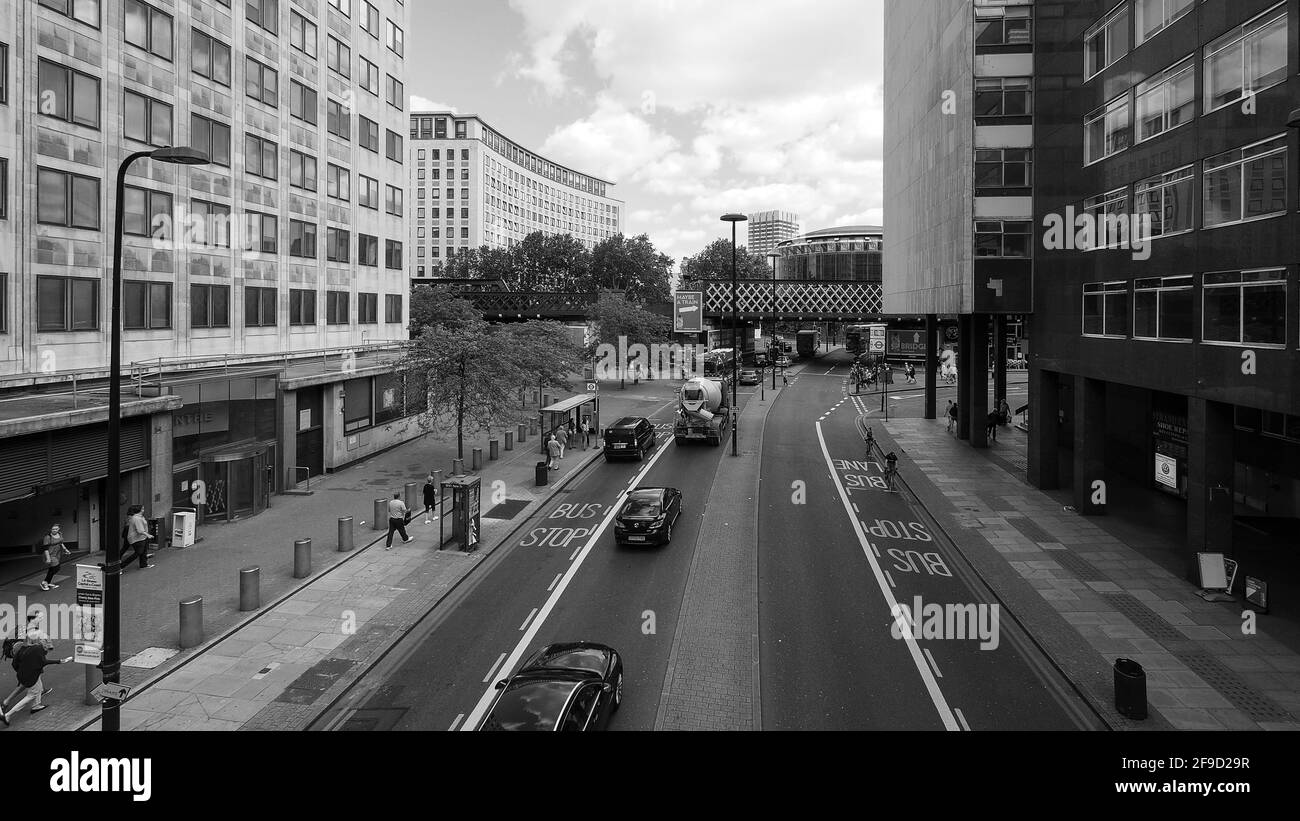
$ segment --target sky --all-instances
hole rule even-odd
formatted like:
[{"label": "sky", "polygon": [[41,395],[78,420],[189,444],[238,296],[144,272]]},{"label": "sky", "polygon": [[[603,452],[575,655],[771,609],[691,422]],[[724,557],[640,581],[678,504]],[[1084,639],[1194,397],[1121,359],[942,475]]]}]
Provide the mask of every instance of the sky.
[{"label": "sky", "polygon": [[[852,224],[882,223],[883,0],[461,0],[454,2],[419,1],[413,4],[407,59],[407,88],[413,110],[445,110],[478,115],[502,134],[554,161],[615,183],[611,195],[624,201],[624,234],[647,234],[656,247],[679,262],[719,237],[730,238],[730,226],[718,219],[723,213],[783,210],[798,212],[802,231]],[[745,224],[740,222],[737,241],[746,243]]]}]

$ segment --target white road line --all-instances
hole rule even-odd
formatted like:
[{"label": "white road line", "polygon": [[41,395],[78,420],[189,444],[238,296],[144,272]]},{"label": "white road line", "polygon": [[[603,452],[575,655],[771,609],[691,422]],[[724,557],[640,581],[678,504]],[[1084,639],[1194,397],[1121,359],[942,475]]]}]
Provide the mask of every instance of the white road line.
[{"label": "white road line", "polygon": [[553,590],[555,586],[561,579],[563,574],[557,574],[556,576],[548,587],[546,592],[549,592]]},{"label": "white road line", "polygon": [[573,554],[571,554],[569,561],[573,561],[576,556],[583,550],[583,546],[578,546],[580,547],[576,548]]},{"label": "white road line", "polygon": [[858,503],[853,503],[854,512],[860,514],[861,512],[857,504]]},{"label": "white road line", "polygon": [[943,676],[935,660],[932,655],[930,650],[927,648],[922,651],[933,669],[935,674],[938,678],[942,678]]},{"label": "white road line", "polygon": [[[586,545],[578,549],[577,558],[564,575],[562,580],[544,604],[536,617],[505,662],[504,669],[510,669],[517,664],[560,599],[582,564],[598,542],[620,508],[617,504],[611,507],[595,530],[588,539]],[[495,687],[489,687],[469,714],[461,729],[476,727],[496,695]],[[637,475],[638,481],[644,477],[669,449],[658,449]],[[483,683],[489,683],[490,675]]]},{"label": "white road line", "polygon": [[490,669],[482,681],[486,683],[492,680],[495,672],[499,669],[503,660],[506,659],[507,653],[502,653]]},{"label": "white road line", "polygon": [[966,731],[970,731],[970,727],[960,709],[955,708],[954,712],[960,723],[963,730]]},{"label": "white road line", "polygon": [[[819,443],[829,470],[842,498],[845,510],[852,524],[863,551],[869,563],[885,601],[889,613],[897,613],[897,601],[883,571],[869,547],[869,543],[861,523],[852,513],[847,493],[834,470],[834,464],[827,447],[821,425],[817,424]],[[932,701],[946,729],[954,732],[959,726],[938,684],[921,654],[917,643],[910,633],[903,633],[902,640],[906,642],[915,666],[920,674]]]},{"label": "white road line", "polygon": [[881,557],[881,553],[877,545],[874,542],[870,544],[871,549],[876,557],[879,558]]},{"label": "white road line", "polygon": [[895,588],[896,585],[889,571],[885,571],[885,576],[889,584],[890,588]]},{"label": "white road line", "polygon": [[520,633],[521,632],[526,629],[533,616],[537,613],[538,609],[534,607],[521,625],[519,629]]},{"label": "white road line", "polygon": [[457,727],[461,721],[464,717],[465,713],[459,713],[456,717],[450,726],[449,725],[448,731],[455,731]]}]

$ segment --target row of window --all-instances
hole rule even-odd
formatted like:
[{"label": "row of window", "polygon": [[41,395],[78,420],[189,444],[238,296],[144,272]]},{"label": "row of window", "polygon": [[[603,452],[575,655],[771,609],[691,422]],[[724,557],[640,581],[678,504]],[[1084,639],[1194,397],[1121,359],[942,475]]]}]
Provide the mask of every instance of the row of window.
[{"label": "row of window", "polygon": [[[439,161],[441,157],[441,149],[435,149],[427,150],[422,148],[417,151],[417,158],[422,164],[426,159],[426,154],[430,155],[432,161]],[[463,162],[468,162],[470,158],[470,150],[463,147],[460,151],[460,160]],[[456,155],[455,149],[448,149],[446,159],[448,164],[454,163]]]},{"label": "row of window", "polygon": [[[100,323],[100,278],[37,276],[37,330],[41,332],[98,331]],[[169,283],[127,280],[123,282],[122,301],[123,327],[128,330],[164,330],[173,328],[173,285]],[[190,288],[190,328],[230,328],[231,285],[193,284]],[[244,291],[244,327],[278,327],[278,288],[246,285]],[[290,289],[288,319],[289,326],[318,326],[317,291],[308,289]],[[326,291],[326,325],[350,325],[349,291]],[[357,324],[378,324],[379,293],[358,293]],[[402,323],[402,295],[385,295],[385,323]],[[0,274],[1,302],[7,301],[7,274]]]},{"label": "row of window", "polygon": [[[1083,287],[1082,334],[1092,336],[1183,342],[1193,342],[1195,327],[1195,284],[1192,274],[1136,279],[1131,283],[1120,281],[1087,283]],[[1260,270],[1205,273],[1201,275],[1201,325],[1200,342],[1273,347],[1286,347],[1287,284],[1285,268]]]}]

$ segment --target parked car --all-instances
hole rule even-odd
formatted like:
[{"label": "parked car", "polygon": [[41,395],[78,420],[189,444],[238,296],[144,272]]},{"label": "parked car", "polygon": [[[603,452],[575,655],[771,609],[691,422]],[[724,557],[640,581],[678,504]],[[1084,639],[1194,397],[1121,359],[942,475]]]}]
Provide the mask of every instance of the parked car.
[{"label": "parked car", "polygon": [[649,451],[655,447],[657,437],[654,425],[645,417],[622,417],[605,429],[603,440],[603,451],[606,461],[612,461],[615,457],[629,456],[641,461]]},{"label": "parked car", "polygon": [[630,491],[624,504],[614,518],[614,530],[616,545],[665,544],[670,542],[673,528],[682,511],[682,494],[678,489],[669,487],[640,487]]},{"label": "parked car", "polygon": [[783,355],[777,359],[777,365],[782,368],[790,367],[790,360],[788,356]]},{"label": "parked car", "polygon": [[739,383],[742,385],[757,385],[760,381],[759,373],[757,369],[753,368],[748,368],[739,370]]},{"label": "parked car", "polygon": [[604,729],[622,701],[623,665],[619,654],[608,646],[592,642],[575,642],[548,645],[540,650],[513,675],[497,682],[496,688],[499,692],[477,729],[481,731],[588,731]]}]

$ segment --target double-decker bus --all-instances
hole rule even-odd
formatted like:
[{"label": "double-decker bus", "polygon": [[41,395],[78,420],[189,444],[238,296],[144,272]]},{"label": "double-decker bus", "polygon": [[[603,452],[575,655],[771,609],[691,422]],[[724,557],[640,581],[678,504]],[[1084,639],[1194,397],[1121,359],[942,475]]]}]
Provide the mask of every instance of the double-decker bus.
[{"label": "double-decker bus", "polygon": [[703,376],[707,378],[729,380],[732,374],[733,364],[736,356],[734,348],[720,348],[706,352],[703,357]]}]

